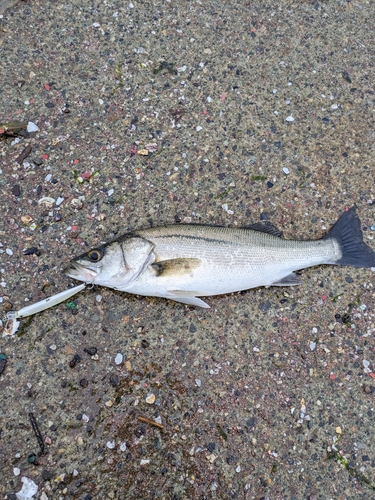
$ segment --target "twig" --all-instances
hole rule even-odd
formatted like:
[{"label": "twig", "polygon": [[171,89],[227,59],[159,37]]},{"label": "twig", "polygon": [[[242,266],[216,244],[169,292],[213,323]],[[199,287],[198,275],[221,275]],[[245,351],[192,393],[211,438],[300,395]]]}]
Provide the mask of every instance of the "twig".
[{"label": "twig", "polygon": [[138,415],[138,420],[149,424],[153,426],[157,427],[161,429],[164,429],[164,427],[163,425],[159,423],[149,419],[145,417],[139,416]]},{"label": "twig", "polygon": [[41,450],[41,453],[44,454],[45,448],[43,438],[40,431],[36,420],[33,414],[34,413],[29,413],[29,416],[33,430],[35,434],[39,445]]}]

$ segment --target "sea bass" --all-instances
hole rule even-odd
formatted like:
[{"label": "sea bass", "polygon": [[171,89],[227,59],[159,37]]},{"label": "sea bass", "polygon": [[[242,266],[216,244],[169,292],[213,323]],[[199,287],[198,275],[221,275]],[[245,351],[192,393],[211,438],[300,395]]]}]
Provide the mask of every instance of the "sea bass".
[{"label": "sea bass", "polygon": [[160,297],[195,306],[206,308],[211,307],[198,297],[224,294],[262,286],[293,286],[301,283],[294,271],[323,264],[340,265],[366,268],[375,267],[375,252],[363,242],[362,228],[354,207],[342,215],[326,236],[319,240],[301,241],[283,239],[280,232],[271,224],[261,222],[245,228],[233,228],[190,224],[160,226],[128,233],[102,246],[95,248],[71,261],[63,273],[77,280],[139,295]]}]

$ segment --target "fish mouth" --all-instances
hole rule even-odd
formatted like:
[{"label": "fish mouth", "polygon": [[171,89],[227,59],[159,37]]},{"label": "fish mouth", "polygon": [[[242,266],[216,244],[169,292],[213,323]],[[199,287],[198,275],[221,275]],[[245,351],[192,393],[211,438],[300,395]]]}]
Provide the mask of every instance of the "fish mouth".
[{"label": "fish mouth", "polygon": [[64,274],[72,278],[89,283],[93,283],[100,271],[80,264],[77,262],[71,262],[63,271]]}]

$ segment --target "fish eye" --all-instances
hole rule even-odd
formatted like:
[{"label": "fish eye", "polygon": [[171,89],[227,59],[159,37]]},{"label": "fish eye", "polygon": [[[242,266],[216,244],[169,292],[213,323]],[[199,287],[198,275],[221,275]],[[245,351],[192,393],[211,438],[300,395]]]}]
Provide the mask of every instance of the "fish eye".
[{"label": "fish eye", "polygon": [[89,259],[95,262],[99,261],[103,256],[103,252],[97,249],[93,249],[95,250],[91,250],[88,254]]}]

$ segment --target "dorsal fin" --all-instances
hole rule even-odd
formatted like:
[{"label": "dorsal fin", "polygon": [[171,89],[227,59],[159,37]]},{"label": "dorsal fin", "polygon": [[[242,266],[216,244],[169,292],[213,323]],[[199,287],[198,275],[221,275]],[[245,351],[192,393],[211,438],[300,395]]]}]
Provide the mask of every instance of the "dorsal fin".
[{"label": "dorsal fin", "polygon": [[243,227],[246,229],[250,229],[255,231],[264,232],[278,237],[282,237],[283,233],[270,222],[268,221],[259,221],[259,222]]}]

